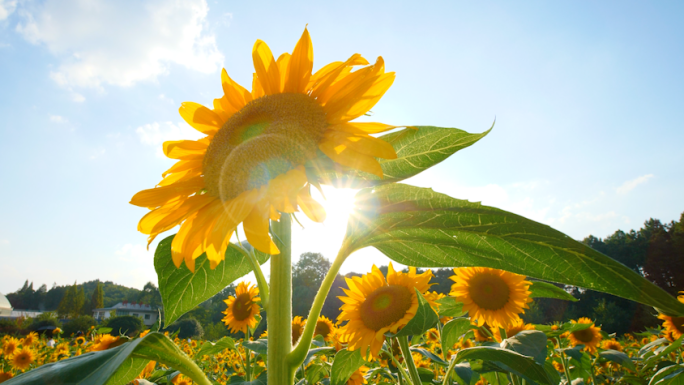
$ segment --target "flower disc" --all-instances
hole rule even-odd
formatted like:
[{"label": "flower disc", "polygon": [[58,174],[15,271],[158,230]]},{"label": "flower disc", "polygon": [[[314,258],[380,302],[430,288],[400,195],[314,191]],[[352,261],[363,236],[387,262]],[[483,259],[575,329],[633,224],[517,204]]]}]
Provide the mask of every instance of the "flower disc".
[{"label": "flower disc", "polygon": [[398,321],[404,316],[412,304],[412,293],[410,289],[406,287],[397,285],[384,286],[377,289],[370,294],[361,305],[359,310],[362,322],[370,329],[377,331]]}]

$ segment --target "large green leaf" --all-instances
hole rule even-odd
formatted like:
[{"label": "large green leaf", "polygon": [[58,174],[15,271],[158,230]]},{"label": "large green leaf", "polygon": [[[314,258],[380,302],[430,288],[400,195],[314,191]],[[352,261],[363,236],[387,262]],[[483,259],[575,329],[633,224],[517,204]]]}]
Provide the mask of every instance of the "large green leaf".
[{"label": "large green leaf", "polygon": [[183,373],[194,378],[201,374],[201,370],[169,339],[162,334],[154,332],[144,337],[104,351],[88,353],[61,361],[44,365],[9,380],[4,384],[37,384],[51,384],[58,385],[62,384],[95,385],[123,385],[127,384],[138,376],[148,362],[152,360],[177,369]]},{"label": "large green leaf", "polygon": [[492,128],[482,133],[472,134],[459,129],[428,126],[415,126],[384,135],[379,137],[392,145],[397,154],[397,159],[378,159],[383,171],[383,179],[376,175],[352,169],[344,168],[329,160],[319,161],[309,166],[310,176],[318,179],[323,183],[358,188],[391,183],[401,181],[417,174],[441,162],[459,150],[469,147],[488,134]]},{"label": "large green leaf", "polygon": [[495,347],[484,346],[480,346],[461,350],[458,352],[455,361],[457,363],[467,360],[482,360],[488,362],[493,362],[500,366],[509,370],[513,373],[540,384],[552,384],[550,379],[542,366],[538,364],[531,358],[512,351]]},{"label": "large green leaf", "polygon": [[536,298],[552,298],[572,301],[574,302],[579,301],[565,290],[554,285],[546,282],[538,281],[532,281],[532,284],[529,289],[531,293],[529,297]]},{"label": "large green leaf", "polygon": [[475,202],[456,199],[429,189],[399,184],[392,184],[362,190],[356,195],[355,211],[350,218],[347,233],[351,251],[372,246],[399,263],[419,267],[483,266],[501,269],[548,281],[568,284],[608,293],[656,307],[667,314],[684,315],[684,304],[627,267],[554,229],[521,216]]},{"label": "large green leaf", "polygon": [[[239,251],[231,247],[227,249],[224,260],[213,271],[205,253],[195,260],[195,273],[191,272],[183,263],[179,268],[174,265],[171,254],[171,244],[175,234],[166,238],[160,242],[155,252],[154,262],[164,309],[165,322],[167,326],[172,323],[185,313],[216,294],[234,281],[251,272],[252,267],[248,259]],[[256,252],[257,259],[261,265],[266,262],[270,256],[260,252]]]},{"label": "large green leaf", "polygon": [[446,323],[442,329],[441,336],[442,347],[447,350],[452,348],[460,339],[465,333],[473,327],[469,319],[467,318],[456,318]]},{"label": "large green leaf", "polygon": [[502,348],[513,351],[532,358],[541,365],[544,364],[547,354],[547,337],[543,332],[535,330],[524,330],[511,337],[504,340],[501,344]]},{"label": "large green leaf", "polygon": [[336,353],[331,370],[331,378],[330,385],[344,385],[354,372],[364,364],[365,362],[361,356],[360,350],[349,351],[344,349]]}]

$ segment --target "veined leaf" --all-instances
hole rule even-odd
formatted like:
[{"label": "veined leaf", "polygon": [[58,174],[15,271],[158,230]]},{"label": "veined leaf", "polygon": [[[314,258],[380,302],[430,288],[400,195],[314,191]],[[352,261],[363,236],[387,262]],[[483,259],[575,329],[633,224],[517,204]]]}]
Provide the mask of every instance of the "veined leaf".
[{"label": "veined leaf", "polygon": [[456,152],[472,145],[488,134],[494,125],[489,130],[478,134],[472,134],[459,129],[428,126],[414,126],[378,137],[391,144],[397,153],[397,159],[377,159],[382,168],[384,176],[380,178],[376,175],[353,169],[344,168],[331,161],[319,161],[309,166],[311,171],[310,176],[319,178],[321,183],[357,188],[386,184],[401,181],[417,174],[441,162]]},{"label": "veined leaf", "polygon": [[348,351],[346,348],[336,353],[331,370],[331,380],[330,385],[344,385],[355,371],[362,366],[365,362],[361,356],[360,352],[358,349],[354,351]]},{"label": "veined leaf", "polygon": [[501,344],[502,348],[513,351],[532,358],[541,365],[543,365],[547,355],[547,337],[543,332],[535,330],[524,330],[504,340]]},{"label": "veined leaf", "polygon": [[[226,252],[225,259],[214,270],[210,269],[210,264],[205,253],[195,260],[195,273],[191,272],[183,263],[178,269],[174,264],[171,255],[171,243],[175,235],[166,238],[160,242],[155,252],[154,263],[165,313],[165,324],[170,325],[185,313],[216,294],[234,281],[252,271],[252,266],[246,256],[229,246]],[[266,263],[270,256],[257,251],[256,256],[260,264]]]},{"label": "veined leaf", "polygon": [[542,366],[538,364],[531,358],[509,350],[494,347],[482,346],[470,348],[464,349],[458,352],[456,358],[457,363],[466,360],[480,360],[493,362],[511,372],[518,375],[540,384],[552,384],[546,372]]},{"label": "veined leaf", "polygon": [[258,354],[261,354],[265,355],[267,354],[268,346],[268,340],[266,339],[259,339],[255,341],[244,341],[242,344],[243,347],[252,351]]},{"label": "veined leaf", "polygon": [[538,281],[532,281],[532,284],[529,289],[531,293],[530,297],[535,298],[552,298],[572,301],[574,302],[579,301],[565,290],[554,285],[546,282]]},{"label": "veined leaf", "polygon": [[468,312],[463,311],[463,303],[456,301],[453,297],[447,296],[435,301],[439,304],[438,313],[440,317],[460,317]]},{"label": "veined leaf", "polygon": [[624,367],[636,372],[636,369],[633,362],[630,357],[626,354],[620,351],[609,349],[599,353],[599,356],[608,360],[624,366]]},{"label": "veined leaf", "polygon": [[356,196],[356,209],[350,218],[347,233],[351,251],[373,246],[396,262],[417,267],[483,266],[500,269],[548,281],[568,284],[608,293],[652,306],[670,315],[684,315],[684,304],[627,267],[550,227],[503,210],[449,197],[429,189],[399,184],[390,184],[362,190]]},{"label": "veined leaf", "polygon": [[465,333],[473,327],[469,319],[467,318],[456,318],[446,323],[442,329],[441,340],[443,349],[451,349],[459,340]]},{"label": "veined leaf", "polygon": [[414,288],[418,301],[418,307],[415,316],[403,327],[396,334],[386,333],[387,336],[392,337],[399,337],[415,335],[420,335],[422,334],[431,328],[439,321],[439,317],[435,311],[432,308],[428,302],[418,290]]},{"label": "veined leaf", "polygon": [[214,343],[210,341],[204,342],[200,349],[196,354],[197,357],[201,357],[205,355],[213,355],[221,352],[226,349],[237,350],[235,346],[235,341],[230,337],[227,336],[220,339]]}]

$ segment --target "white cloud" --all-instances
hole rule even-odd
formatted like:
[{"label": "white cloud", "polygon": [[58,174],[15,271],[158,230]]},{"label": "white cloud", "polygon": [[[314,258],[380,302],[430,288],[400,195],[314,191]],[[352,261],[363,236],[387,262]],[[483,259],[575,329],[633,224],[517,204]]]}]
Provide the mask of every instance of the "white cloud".
[{"label": "white cloud", "polygon": [[11,242],[9,240],[5,239],[0,239],[0,245],[7,245]]},{"label": "white cloud", "polygon": [[159,95],[159,99],[168,103],[172,105],[175,105],[175,103],[172,99],[168,97],[164,94],[163,93]]},{"label": "white cloud", "polygon": [[17,0],[0,0],[0,21],[2,21],[6,19],[15,11],[17,3]]},{"label": "white cloud", "polygon": [[[41,5],[22,11],[23,21],[17,25],[17,30],[25,39],[34,44],[43,44],[61,60],[58,68],[51,73],[51,79],[65,87],[89,87],[100,88],[102,84],[122,86],[131,86],[140,81],[153,80],[169,71],[170,64],[178,64],[199,72],[208,73],[217,71],[223,63],[223,56],[217,48],[214,36],[205,31],[206,17],[209,9],[205,0],[179,0],[175,1],[151,0],[136,2],[131,1],[79,0],[48,0]],[[82,102],[83,97],[75,93],[74,99]]]},{"label": "white cloud", "polygon": [[68,121],[67,119],[61,116],[57,115],[50,115],[50,121],[56,123],[62,124],[63,123],[67,123]]},{"label": "white cloud", "polygon": [[646,182],[655,175],[652,174],[647,174],[625,182],[619,187],[615,190],[619,194],[625,194],[632,190],[637,186]]},{"label": "white cloud", "polygon": [[142,288],[146,282],[152,281],[156,283],[157,279],[154,267],[154,251],[157,245],[153,244],[148,251],[145,245],[128,243],[122,246],[119,250],[115,251],[115,255],[120,263],[118,265],[127,267],[124,269],[110,270],[111,278],[118,283],[134,287]]},{"label": "white cloud", "polygon": [[150,124],[146,124],[137,128],[136,131],[140,139],[141,143],[155,147],[159,157],[164,157],[162,146],[163,142],[171,140],[181,140],[185,139],[194,140],[199,139],[204,136],[184,122],[180,122],[176,124],[169,122],[155,122]]}]

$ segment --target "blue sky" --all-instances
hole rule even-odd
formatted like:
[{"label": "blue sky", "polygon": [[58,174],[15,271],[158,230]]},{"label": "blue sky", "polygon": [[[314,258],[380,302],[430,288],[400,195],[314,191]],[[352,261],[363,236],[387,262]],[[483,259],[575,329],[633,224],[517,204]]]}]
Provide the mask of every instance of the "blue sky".
[{"label": "blue sky", "polygon": [[[684,6],[681,2],[377,2],[220,2],[199,0],[151,1],[0,0],[0,292],[15,291],[27,278],[38,284],[66,284],[99,278],[139,288],[156,277],[144,237],[135,227],[146,210],[127,204],[135,192],[153,186],[173,161],[160,157],[163,140],[199,137],[176,113],[181,101],[208,103],[221,95],[220,69],[225,67],[233,79],[250,88],[252,74],[251,48],[257,38],[267,42],[276,56],[292,49],[307,23],[314,45],[314,69],[359,52],[370,60],[383,55],[388,70],[398,73],[394,84],[373,111],[372,120],[401,125],[437,125],[481,133],[496,119],[496,127],[487,138],[407,182],[508,210],[550,225],[580,240],[591,233],[602,238],[619,229],[639,228],[650,216],[665,221],[676,220],[684,209],[683,151],[684,135],[677,116],[684,104],[684,27],[681,22]],[[305,222],[306,228],[295,232],[294,252],[315,251],[333,259],[344,231],[345,217],[353,191],[329,191],[329,218],[323,226]],[[368,271],[372,263],[387,263],[375,250],[364,250],[350,257],[342,271]]]}]

